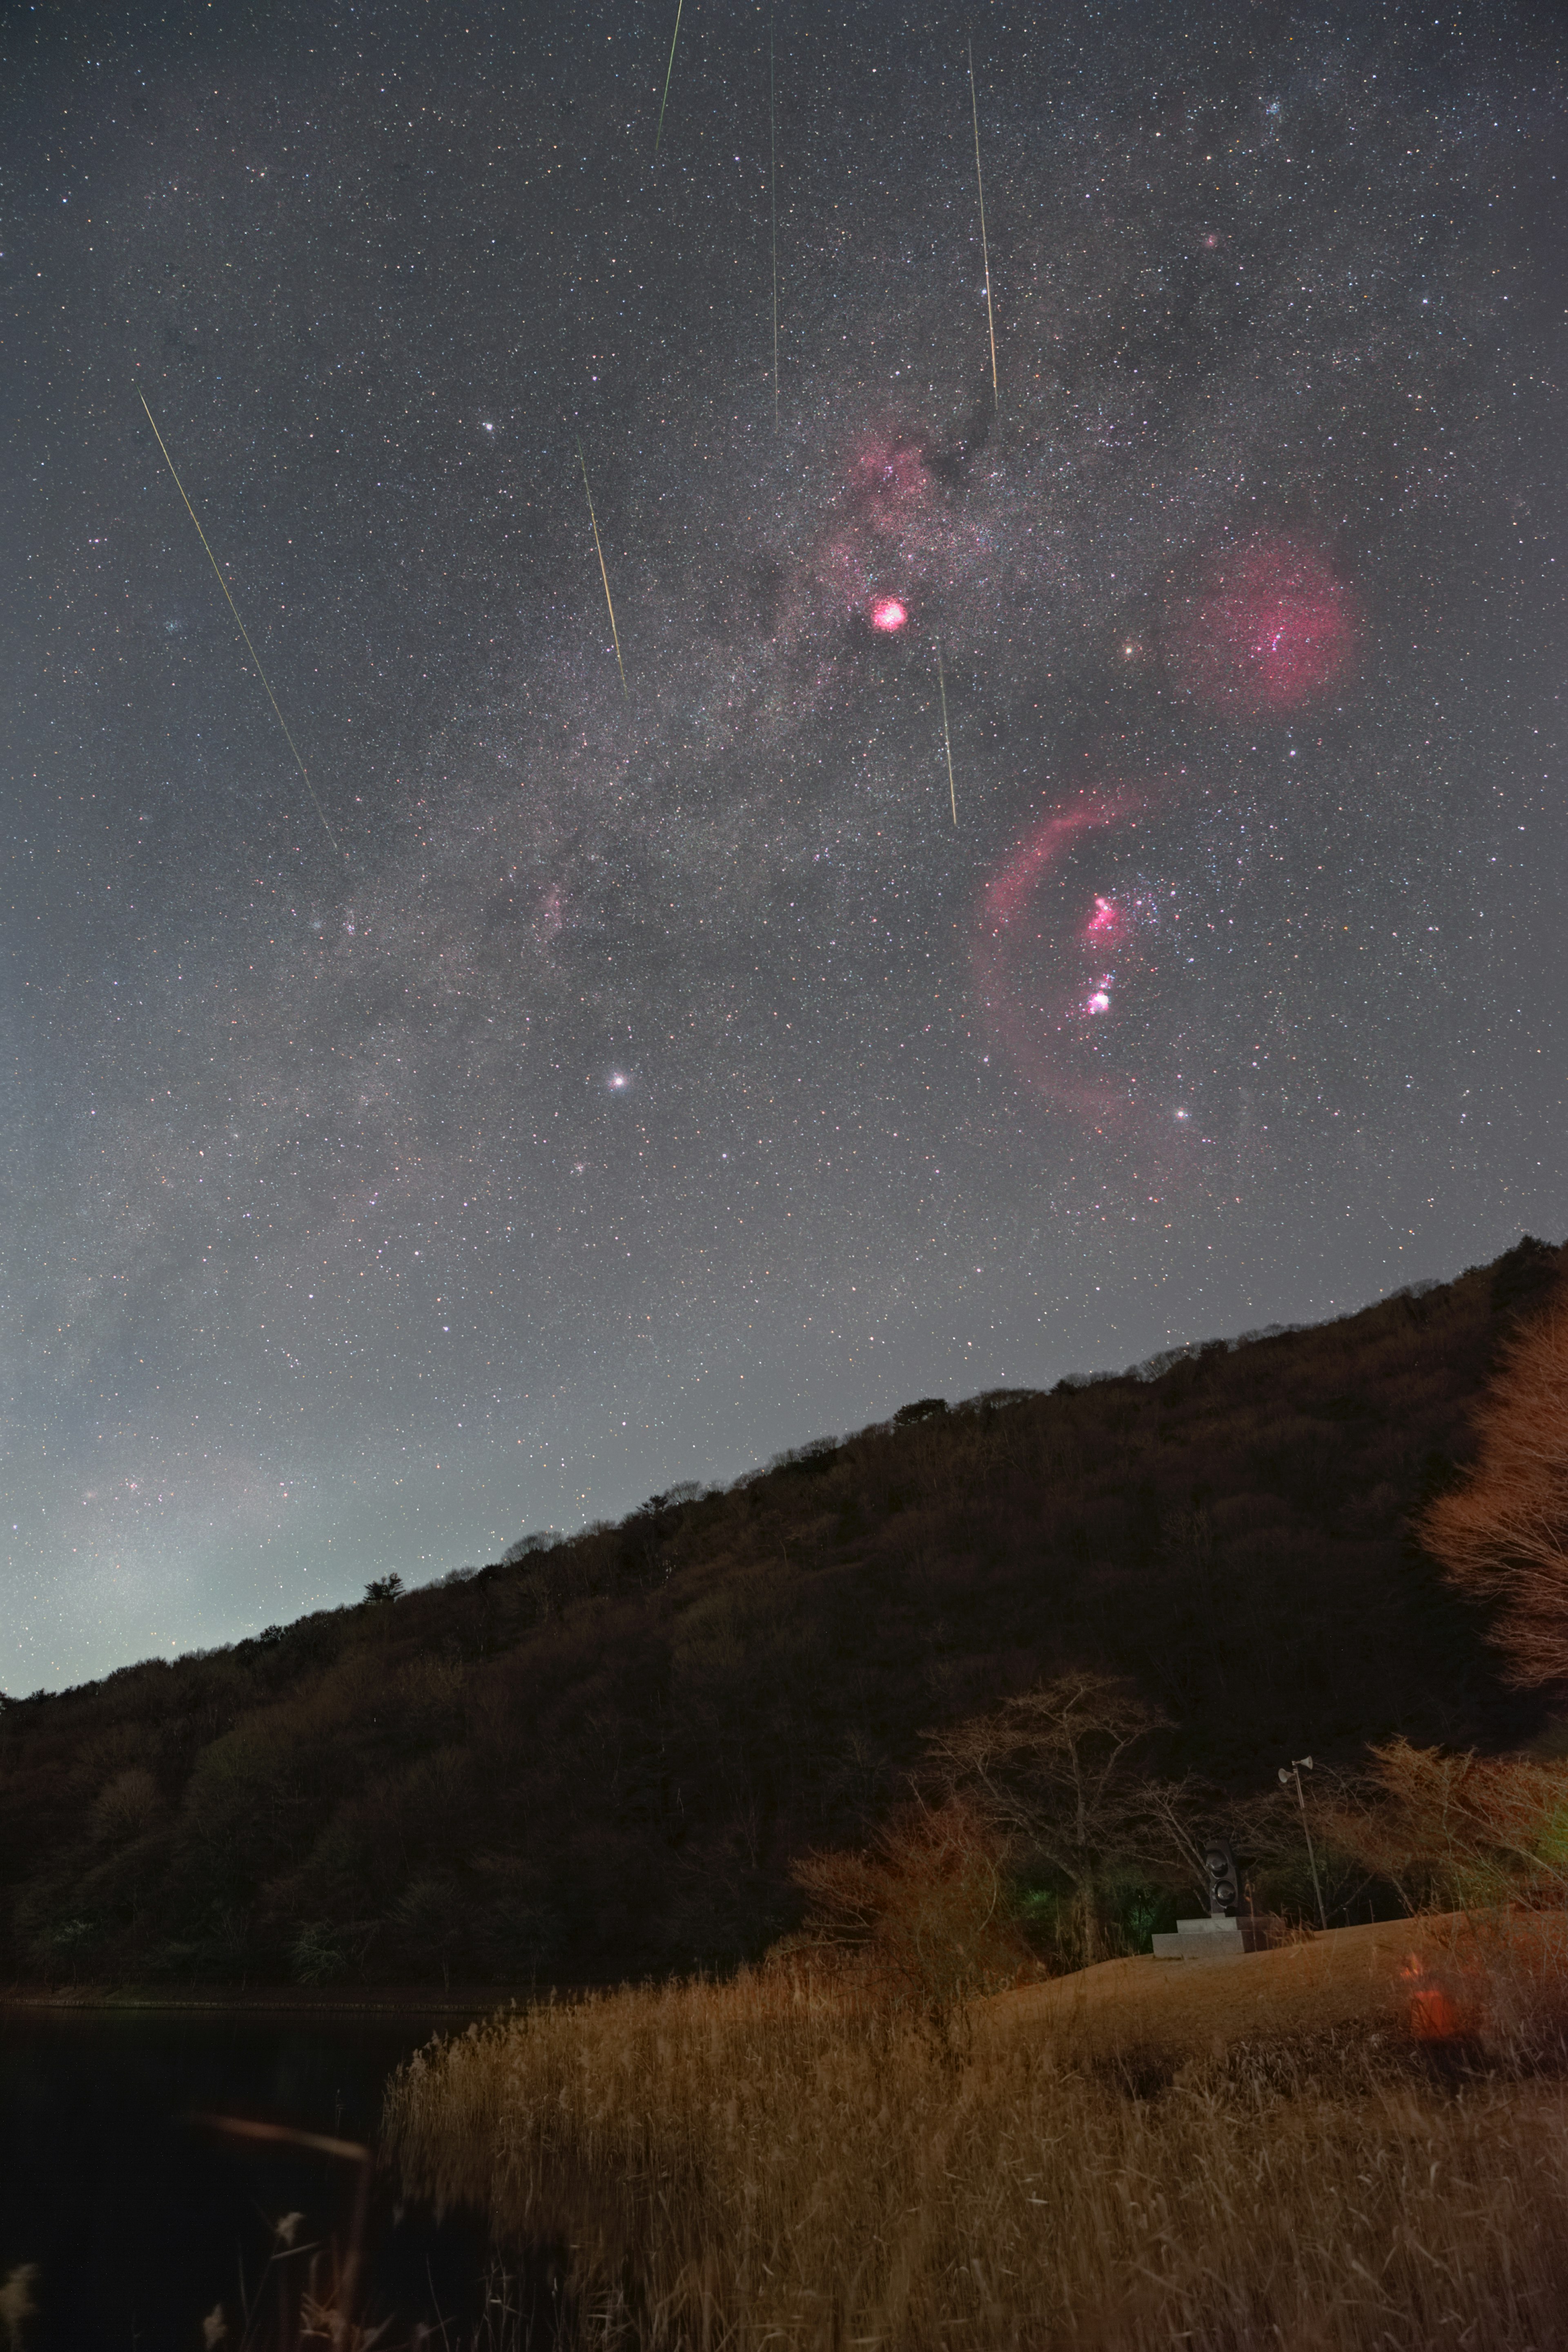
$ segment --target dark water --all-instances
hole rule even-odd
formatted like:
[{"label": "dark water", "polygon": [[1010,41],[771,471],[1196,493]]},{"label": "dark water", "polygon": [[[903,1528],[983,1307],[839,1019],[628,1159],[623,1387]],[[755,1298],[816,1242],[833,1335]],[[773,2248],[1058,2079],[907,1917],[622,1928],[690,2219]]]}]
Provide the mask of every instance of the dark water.
[{"label": "dark water", "polygon": [[[26,2352],[162,2352],[203,2345],[203,2317],[223,2304],[233,2346],[242,2335],[241,2272],[254,2301],[281,2215],[303,2212],[302,2238],[347,2240],[356,2175],[352,2166],[303,2151],[242,2146],[192,2125],[192,2115],[210,2111],[286,2125],[375,2146],[386,2074],[435,2031],[461,2030],[462,2019],[0,2010],[0,2281],[19,2263],[37,2263],[37,2315],[25,2328]],[[391,2184],[379,2175],[371,2195],[367,2303],[373,2315],[396,2315],[395,2341],[439,2316],[463,2329],[476,2317],[486,2252],[484,2232],[471,2218],[395,2212]]]}]

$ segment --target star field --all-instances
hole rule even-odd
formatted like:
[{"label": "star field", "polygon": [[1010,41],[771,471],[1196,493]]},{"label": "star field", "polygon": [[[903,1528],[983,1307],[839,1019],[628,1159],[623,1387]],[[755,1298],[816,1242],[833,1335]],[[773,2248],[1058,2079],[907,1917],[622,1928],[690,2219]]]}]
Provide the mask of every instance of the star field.
[{"label": "star field", "polygon": [[[775,23],[777,186],[770,192],[767,12],[686,12],[653,157],[670,26],[661,6],[465,11],[438,2],[223,21],[204,8],[5,18],[1,367],[14,430],[7,494],[4,1471],[2,1686],[62,1683],[354,1597],[371,1574],[421,1579],[935,1393],[1051,1380],[1218,1332],[1327,1314],[1568,1224],[1563,1136],[1563,205],[1568,157],[1555,12],[1338,8],[781,9]],[[154,415],[319,796],[313,806],[137,397]],[[972,37],[999,379],[993,402],[965,42]],[[775,422],[770,196],[776,197],[779,344]]]}]

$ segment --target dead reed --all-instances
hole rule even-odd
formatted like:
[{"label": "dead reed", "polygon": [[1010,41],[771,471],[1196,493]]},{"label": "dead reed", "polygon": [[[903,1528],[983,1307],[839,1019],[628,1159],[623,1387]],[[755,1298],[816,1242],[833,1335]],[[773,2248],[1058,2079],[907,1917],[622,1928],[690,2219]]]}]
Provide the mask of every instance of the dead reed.
[{"label": "dead reed", "polygon": [[1521,1984],[1447,2075],[1417,2046],[1368,2032],[1254,2042],[1136,2071],[1033,2029],[939,2031],[879,2003],[868,1984],[779,1969],[727,1982],[629,1991],[508,2015],[420,2054],[392,2080],[385,2146],[412,2193],[486,2208],[502,2242],[552,2248],[563,2272],[560,2342],[573,2346],[722,2348],[1009,2347],[1135,2352],[1183,2344],[1218,2352],[1346,2352],[1568,2347],[1568,2097],[1550,1987]]}]

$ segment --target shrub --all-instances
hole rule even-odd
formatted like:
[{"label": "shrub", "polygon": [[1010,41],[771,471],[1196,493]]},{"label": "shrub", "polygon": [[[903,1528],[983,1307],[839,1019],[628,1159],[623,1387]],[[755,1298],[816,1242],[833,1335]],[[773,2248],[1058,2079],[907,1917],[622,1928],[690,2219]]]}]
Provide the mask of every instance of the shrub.
[{"label": "shrub", "polygon": [[336,1982],[346,1973],[347,1963],[335,1931],[329,1923],[316,1921],[299,1924],[289,1950],[290,1971],[298,1982],[313,1987]]},{"label": "shrub", "polygon": [[1420,1533],[1458,1591],[1500,1604],[1490,1638],[1503,1653],[1511,1678],[1521,1686],[1537,1685],[1568,1677],[1568,1305],[1557,1304],[1516,1339],[1474,1417],[1480,1447],[1475,1467],[1462,1486],[1434,1500],[1420,1520]]},{"label": "shrub", "polygon": [[810,1853],[791,1864],[791,1877],[807,1896],[806,1941],[856,1960],[886,1997],[931,2019],[942,2021],[969,1994],[1017,1979],[1031,1956],[1013,1924],[1004,1894],[999,1840],[974,1809],[955,1797],[935,1809],[914,1801],[883,1827],[864,1853]]}]

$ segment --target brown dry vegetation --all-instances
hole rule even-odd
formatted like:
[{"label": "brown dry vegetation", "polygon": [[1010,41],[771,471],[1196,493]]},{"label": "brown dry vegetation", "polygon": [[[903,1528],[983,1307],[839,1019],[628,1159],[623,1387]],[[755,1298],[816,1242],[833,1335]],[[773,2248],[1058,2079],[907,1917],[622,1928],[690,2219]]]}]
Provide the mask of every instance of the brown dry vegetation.
[{"label": "brown dry vegetation", "polygon": [[[510,2016],[421,2055],[393,2082],[386,2147],[416,2192],[487,2208],[497,2233],[556,2264],[563,2346],[692,2347],[996,2347],[1309,2352],[1494,2350],[1568,2346],[1568,2086],[1562,2078],[1563,1919],[1467,1937],[1457,1921],[1364,1929],[1226,1965],[1121,1961],[973,2008],[956,2032],[934,2036],[862,1975],[840,1981],[775,1967],[727,1983],[630,1991]],[[1429,1972],[1461,1988],[1477,2029],[1448,2070],[1435,2070],[1409,2041],[1406,1955],[1414,1944]]]},{"label": "brown dry vegetation", "polygon": [[1568,1305],[1558,1303],[1527,1327],[1508,1349],[1501,1370],[1477,1411],[1478,1459],[1461,1487],[1432,1503],[1422,1520],[1421,1534],[1458,1589],[1500,1604],[1492,1636],[1515,1682],[1531,1686],[1568,1677]]},{"label": "brown dry vegetation", "polygon": [[1398,1894],[1402,1908],[1412,1914],[1458,1908],[1484,1910],[1516,1905],[1554,1908],[1568,1901],[1568,1765],[1560,1758],[1482,1757],[1422,1749],[1400,1739],[1374,1747],[1370,1770],[1324,1811],[1326,1832]]}]

